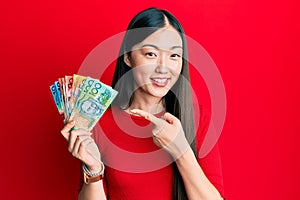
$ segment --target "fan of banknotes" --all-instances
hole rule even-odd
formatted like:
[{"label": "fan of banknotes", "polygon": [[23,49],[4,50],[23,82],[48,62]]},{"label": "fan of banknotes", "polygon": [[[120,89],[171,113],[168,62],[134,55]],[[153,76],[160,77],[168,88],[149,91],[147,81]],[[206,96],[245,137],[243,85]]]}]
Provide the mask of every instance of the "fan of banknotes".
[{"label": "fan of banknotes", "polygon": [[89,131],[93,128],[106,110],[112,102],[116,96],[118,92],[107,85],[103,83],[96,79],[75,74],[72,76],[65,76],[64,78],[60,78],[56,81],[50,87],[54,101],[59,112],[63,117],[65,123],[74,120],[76,128],[83,128]]}]

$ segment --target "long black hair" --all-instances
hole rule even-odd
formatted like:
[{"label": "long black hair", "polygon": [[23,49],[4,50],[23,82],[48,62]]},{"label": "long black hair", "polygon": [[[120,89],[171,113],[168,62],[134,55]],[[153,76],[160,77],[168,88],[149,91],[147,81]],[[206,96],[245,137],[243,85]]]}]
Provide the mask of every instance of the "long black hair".
[{"label": "long black hair", "polygon": [[[122,44],[120,50],[115,69],[112,85],[119,93],[114,102],[114,105],[116,105],[123,109],[127,108],[131,105],[132,99],[132,94],[134,90],[134,86],[133,81],[127,81],[129,80],[133,80],[133,76],[129,74],[126,79],[121,77],[125,74],[130,71],[131,68],[124,63],[124,55],[126,54],[130,55],[133,46],[141,42],[151,34],[168,24],[177,30],[181,37],[183,46],[182,66],[181,75],[170,91],[163,97],[166,111],[174,115],[180,120],[187,139],[196,156],[195,132],[193,108],[190,84],[190,80],[187,56],[187,47],[185,35],[182,27],[177,19],[171,14],[168,11],[155,8],[150,8],[141,12],[134,17],[129,24]],[[174,161],[173,166],[173,172],[174,176],[173,181],[173,200],[184,200],[188,199],[181,175],[178,170],[176,163]]]}]

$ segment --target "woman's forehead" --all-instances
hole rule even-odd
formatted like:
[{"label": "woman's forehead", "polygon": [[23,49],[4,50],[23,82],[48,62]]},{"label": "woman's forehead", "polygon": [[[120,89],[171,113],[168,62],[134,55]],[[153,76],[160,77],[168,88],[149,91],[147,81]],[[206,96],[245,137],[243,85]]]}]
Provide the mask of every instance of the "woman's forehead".
[{"label": "woman's forehead", "polygon": [[175,28],[171,27],[173,26],[167,26],[169,27],[164,27],[159,29],[147,37],[141,42],[133,46],[132,50],[136,50],[145,47],[151,47],[166,50],[172,50],[176,48],[183,48],[182,40],[180,35]]}]

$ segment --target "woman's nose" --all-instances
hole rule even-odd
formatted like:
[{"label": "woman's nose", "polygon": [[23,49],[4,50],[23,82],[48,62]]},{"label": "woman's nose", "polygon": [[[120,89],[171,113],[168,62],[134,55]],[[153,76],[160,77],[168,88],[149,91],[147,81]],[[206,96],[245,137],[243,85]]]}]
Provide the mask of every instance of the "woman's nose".
[{"label": "woman's nose", "polygon": [[168,72],[167,63],[167,57],[165,55],[161,55],[158,60],[157,66],[155,71],[158,73],[166,73]]}]

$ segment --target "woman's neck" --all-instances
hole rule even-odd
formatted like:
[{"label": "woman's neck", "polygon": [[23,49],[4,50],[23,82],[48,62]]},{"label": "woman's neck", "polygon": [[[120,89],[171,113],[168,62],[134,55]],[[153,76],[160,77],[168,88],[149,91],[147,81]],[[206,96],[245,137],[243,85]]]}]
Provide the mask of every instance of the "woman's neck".
[{"label": "woman's neck", "polygon": [[164,102],[164,100],[163,99],[152,96],[148,96],[138,95],[135,94],[132,100],[131,104],[128,109],[129,111],[132,109],[139,109],[143,110],[152,114],[155,114],[165,111]]}]

